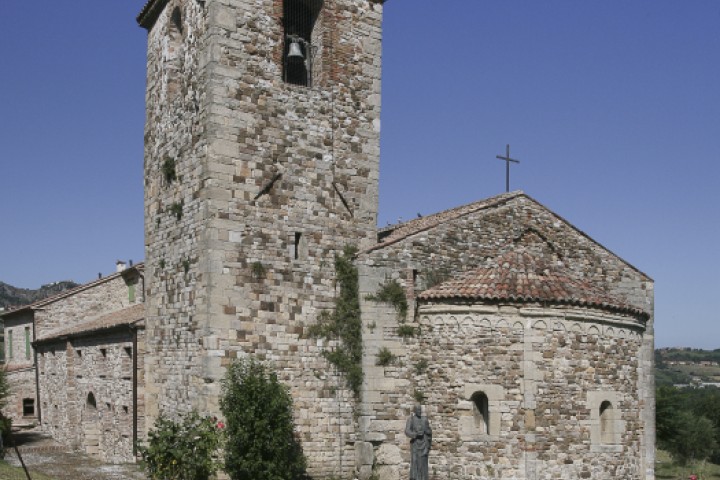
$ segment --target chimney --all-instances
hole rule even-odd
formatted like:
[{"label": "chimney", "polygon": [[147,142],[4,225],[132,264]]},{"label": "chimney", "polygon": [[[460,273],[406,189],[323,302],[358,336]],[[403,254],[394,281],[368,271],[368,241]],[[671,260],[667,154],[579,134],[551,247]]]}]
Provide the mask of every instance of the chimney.
[{"label": "chimney", "polygon": [[118,272],[118,273],[123,271],[126,269],[126,265],[125,261],[119,260],[116,263],[116,272]]}]

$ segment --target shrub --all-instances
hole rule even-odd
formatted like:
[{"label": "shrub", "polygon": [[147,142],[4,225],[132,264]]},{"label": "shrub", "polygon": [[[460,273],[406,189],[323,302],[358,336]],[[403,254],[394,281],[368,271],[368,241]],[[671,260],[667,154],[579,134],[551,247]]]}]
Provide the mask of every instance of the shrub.
[{"label": "shrub", "polygon": [[378,352],[376,358],[376,366],[388,366],[396,360],[396,356],[386,347],[382,347]]},{"label": "shrub", "polygon": [[162,165],[162,169],[163,175],[167,184],[170,184],[177,179],[176,170],[176,164],[174,159],[170,158],[166,158]]},{"label": "shrub", "polygon": [[228,367],[222,387],[220,406],[227,423],[226,429],[227,439],[225,454],[225,470],[232,479],[273,480],[296,480],[306,478],[306,461],[299,443],[295,437],[292,412],[292,400],[288,388],[279,382],[276,375],[259,362],[251,359],[244,359],[235,362]]},{"label": "shrub", "polygon": [[156,421],[153,429],[148,434],[148,446],[139,448],[144,461],[144,467],[151,480],[207,480],[210,476],[214,475],[221,465],[218,455],[222,442],[223,435],[222,431],[223,425],[213,418],[201,417],[197,412],[193,411],[178,422],[173,421],[161,415]]},{"label": "shrub", "polygon": [[406,324],[402,324],[398,327],[397,332],[400,337],[413,337],[417,335],[419,330],[415,327],[411,325]]},{"label": "shrub", "polygon": [[399,319],[403,320],[406,318],[409,307],[407,300],[406,293],[403,287],[395,280],[391,280],[381,286],[376,294],[367,296],[367,299],[392,305],[397,312]]}]

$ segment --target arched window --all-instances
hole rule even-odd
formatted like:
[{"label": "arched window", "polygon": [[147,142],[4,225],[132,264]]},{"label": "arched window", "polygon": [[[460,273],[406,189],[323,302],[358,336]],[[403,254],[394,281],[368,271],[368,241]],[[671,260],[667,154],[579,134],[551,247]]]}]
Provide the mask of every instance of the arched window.
[{"label": "arched window", "polygon": [[610,401],[603,401],[599,407],[600,431],[601,443],[605,444],[609,444],[613,443],[613,416],[614,410]]},{"label": "arched window", "polygon": [[313,30],[323,4],[323,0],[283,0],[284,43],[283,58],[283,78],[286,83],[305,86],[312,86],[312,69],[314,56],[318,46],[313,43]]},{"label": "arched window", "polygon": [[470,397],[473,404],[473,413],[475,426],[482,434],[489,434],[489,419],[488,396],[483,392],[476,392]]},{"label": "arched window", "polygon": [[87,395],[86,406],[88,407],[96,410],[97,408],[96,404],[96,400],[93,393],[91,392]]}]

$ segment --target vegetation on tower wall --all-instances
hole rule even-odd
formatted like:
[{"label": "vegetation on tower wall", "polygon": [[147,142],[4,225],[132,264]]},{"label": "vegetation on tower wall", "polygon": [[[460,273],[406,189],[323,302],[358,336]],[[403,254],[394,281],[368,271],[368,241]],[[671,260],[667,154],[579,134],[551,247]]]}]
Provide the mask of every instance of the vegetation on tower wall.
[{"label": "vegetation on tower wall", "polygon": [[323,355],[345,375],[348,387],[354,392],[355,396],[359,399],[363,378],[362,363],[362,325],[360,315],[359,288],[358,283],[358,271],[353,262],[357,249],[351,246],[347,246],[341,255],[336,255],[334,264],[336,273],[336,280],[339,287],[339,293],[336,297],[334,312],[323,311],[317,323],[309,328],[309,335],[330,340],[339,340],[340,344],[336,349],[323,351]]}]

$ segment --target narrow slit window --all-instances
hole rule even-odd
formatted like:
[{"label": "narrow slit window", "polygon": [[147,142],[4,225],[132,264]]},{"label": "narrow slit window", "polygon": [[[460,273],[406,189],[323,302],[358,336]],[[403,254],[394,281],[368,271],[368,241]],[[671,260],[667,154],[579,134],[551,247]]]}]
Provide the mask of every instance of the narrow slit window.
[{"label": "narrow slit window", "polygon": [[473,403],[473,414],[475,422],[475,426],[482,434],[489,434],[489,404],[487,395],[482,392],[476,392],[471,396],[471,400]]},{"label": "narrow slit window", "polygon": [[613,415],[614,413],[611,401],[603,401],[599,408],[600,426],[600,432],[601,442],[604,444],[609,444],[613,443]]},{"label": "narrow slit window", "polygon": [[302,233],[300,232],[295,232],[294,241],[294,258],[295,260],[299,259],[300,255],[300,246],[302,238]]}]

